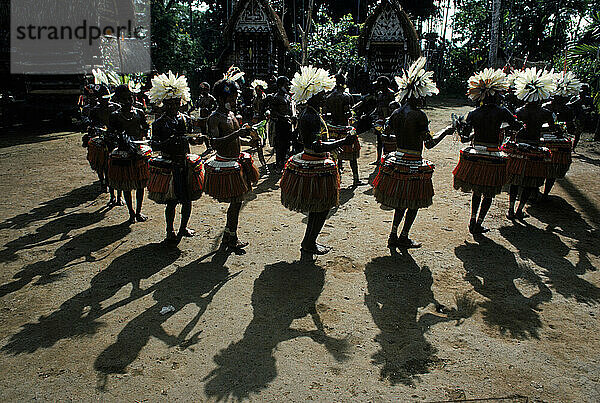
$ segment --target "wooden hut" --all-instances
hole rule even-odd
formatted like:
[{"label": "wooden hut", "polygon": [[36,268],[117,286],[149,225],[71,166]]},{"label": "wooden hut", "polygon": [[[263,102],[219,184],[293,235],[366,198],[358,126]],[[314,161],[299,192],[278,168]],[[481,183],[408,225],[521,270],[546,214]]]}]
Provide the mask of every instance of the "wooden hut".
[{"label": "wooden hut", "polygon": [[365,22],[359,38],[359,51],[366,59],[366,68],[372,80],[383,74],[389,76],[398,75],[415,60],[421,55],[420,45],[416,31],[410,19],[397,0],[382,0]]},{"label": "wooden hut", "polygon": [[240,0],[236,4],[225,29],[224,36],[227,46],[221,58],[220,67],[226,69],[232,65],[238,66],[251,78],[258,78],[265,79],[274,74],[281,74],[285,72],[286,53],[289,49],[289,42],[280,18],[271,6],[268,0]]}]

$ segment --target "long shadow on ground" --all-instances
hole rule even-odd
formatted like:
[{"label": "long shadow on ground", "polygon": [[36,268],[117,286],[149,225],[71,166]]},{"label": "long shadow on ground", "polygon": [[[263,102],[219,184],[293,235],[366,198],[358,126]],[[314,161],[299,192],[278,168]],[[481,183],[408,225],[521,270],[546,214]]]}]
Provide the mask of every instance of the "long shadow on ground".
[{"label": "long shadow on ground", "polygon": [[[408,253],[376,258],[366,265],[365,272],[368,287],[365,302],[380,332],[374,340],[380,344],[380,350],[372,356],[372,363],[380,367],[380,377],[394,385],[399,383],[411,386],[419,375],[427,373],[443,361],[436,356],[437,349],[424,337],[430,327],[438,323],[452,321],[457,317],[425,313],[419,317],[418,312],[419,308],[431,305],[441,306],[435,299],[432,289],[433,280],[431,270],[426,266],[420,267]],[[470,316],[473,312],[469,312],[462,318]]]},{"label": "long shadow on ground", "polygon": [[[470,282],[476,292],[488,299],[479,305],[484,309],[483,318],[486,324],[493,328],[498,329],[501,334],[508,334],[516,339],[539,338],[539,330],[542,326],[538,311],[542,309],[540,305],[551,300],[552,294],[550,290],[533,270],[525,264],[519,264],[511,251],[488,238],[478,236],[479,243],[466,243],[455,248],[455,255],[463,262],[466,272],[465,279]],[[526,285],[532,296],[526,297],[515,284],[515,280]]]},{"label": "long shadow on ground", "polygon": [[[107,387],[108,374],[124,373],[128,365],[135,361],[141,351],[151,337],[155,337],[169,346],[179,346],[186,348],[198,343],[201,330],[190,336],[188,335],[195,327],[218,291],[230,280],[240,273],[231,274],[224,265],[228,257],[227,253],[219,251],[215,253],[210,261],[202,263],[209,255],[178,269],[172,274],[149,288],[143,293],[152,293],[156,303],[130,321],[119,334],[116,341],[105,349],[95,360],[94,367],[98,372],[99,378],[97,388],[103,390]],[[195,304],[198,309],[196,316],[190,320],[178,335],[168,334],[162,326],[168,319],[184,308],[187,304]],[[160,314],[161,308],[170,305],[176,308],[171,312]]]},{"label": "long shadow on ground", "polygon": [[[150,244],[132,250],[114,259],[109,266],[92,278],[90,287],[62,303],[59,309],[47,316],[41,316],[37,322],[24,325],[20,332],[12,336],[7,344],[2,347],[2,351],[14,354],[33,353],[42,348],[50,348],[60,340],[77,336],[94,334],[103,323],[97,320],[104,315],[137,299],[151,292],[155,287],[144,290],[140,289],[140,281],[153,275],[176,261],[180,255],[180,250],[168,248],[161,244]],[[130,296],[109,306],[102,307],[102,303],[115,295],[118,291],[129,283],[133,284]]]},{"label": "long shadow on ground", "polygon": [[[266,388],[277,375],[275,359],[273,353],[279,343],[299,337],[308,337],[317,343],[323,344],[336,360],[343,361],[347,358],[347,341],[326,336],[322,322],[316,310],[316,303],[322,291],[324,283],[324,270],[314,264],[280,262],[266,267],[255,283],[252,298],[254,317],[246,329],[241,340],[220,351],[214,358],[217,367],[206,378],[205,391],[208,397],[218,400],[241,400]],[[293,320],[311,315],[317,330],[294,329],[290,327]]]}]

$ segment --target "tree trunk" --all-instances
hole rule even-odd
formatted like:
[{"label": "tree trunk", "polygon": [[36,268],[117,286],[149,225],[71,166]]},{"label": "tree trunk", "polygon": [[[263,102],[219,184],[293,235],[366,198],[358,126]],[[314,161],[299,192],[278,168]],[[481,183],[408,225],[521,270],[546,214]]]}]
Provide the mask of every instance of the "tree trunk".
[{"label": "tree trunk", "polygon": [[489,66],[493,68],[497,68],[497,59],[499,38],[500,22],[501,0],[492,0],[492,8],[491,31],[490,39],[489,56]]},{"label": "tree trunk", "polygon": [[307,27],[303,30],[301,30],[302,38],[302,58],[301,65],[304,66],[307,64],[308,58],[308,38],[312,25],[312,14],[314,6],[314,0],[309,0],[309,7],[307,15],[307,19],[305,27]]}]

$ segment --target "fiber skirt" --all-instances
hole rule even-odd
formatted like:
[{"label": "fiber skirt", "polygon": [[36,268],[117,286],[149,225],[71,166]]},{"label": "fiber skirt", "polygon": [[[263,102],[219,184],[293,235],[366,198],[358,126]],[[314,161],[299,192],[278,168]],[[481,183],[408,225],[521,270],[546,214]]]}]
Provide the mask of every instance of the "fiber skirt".
[{"label": "fiber skirt", "polygon": [[280,183],[281,191],[281,203],[290,210],[307,213],[328,211],[339,204],[340,180],[339,172],[336,163],[331,159],[329,154],[315,154],[305,151],[290,157],[285,166]]},{"label": "fiber skirt", "polygon": [[397,151],[388,154],[382,158],[378,173],[373,183],[375,197],[378,203],[391,208],[398,209],[404,208],[415,209],[431,206],[434,193],[432,181],[432,175],[435,167],[432,162],[422,159],[419,153],[404,151]]},{"label": "fiber skirt", "polygon": [[550,151],[545,147],[509,141],[502,146],[501,150],[506,153],[509,157],[507,165],[507,183],[527,187],[538,187],[543,184],[547,174],[547,166],[550,161],[551,157]]},{"label": "fiber skirt", "polygon": [[100,137],[94,137],[88,141],[87,148],[87,159],[92,169],[97,172],[104,172],[108,169],[108,165],[109,153],[108,148],[104,140]]},{"label": "fiber skirt", "polygon": [[[358,159],[360,156],[361,145],[357,137],[356,140],[350,145],[346,145],[342,146],[338,153],[338,159],[343,161],[345,160],[349,161]],[[346,138],[348,135],[355,134],[356,130],[351,126],[339,126],[328,124],[327,125],[329,137],[332,140],[338,140]]]},{"label": "fiber skirt", "polygon": [[506,184],[507,176],[506,172],[508,157],[496,147],[490,147],[476,145],[469,146],[460,151],[460,155],[459,162],[453,171],[454,179],[454,189],[466,192],[472,192],[481,194],[487,197],[493,197],[501,193],[502,187]]},{"label": "fiber skirt", "polygon": [[187,202],[197,200],[201,197],[204,184],[204,165],[200,156],[193,154],[187,154],[186,159],[180,162],[176,162],[172,160],[164,158],[154,158],[150,159],[149,164],[150,178],[148,184],[148,198],[160,204],[165,204],[172,201],[183,202]]},{"label": "fiber skirt", "polygon": [[204,192],[219,201],[225,203],[242,202],[247,194],[252,190],[252,184],[257,182],[260,177],[259,173],[253,162],[252,156],[248,153],[242,152],[239,157],[235,159],[222,157],[218,155],[214,156],[207,161],[205,165],[205,171]]},{"label": "fiber skirt", "polygon": [[548,148],[551,154],[551,158],[547,165],[547,172],[546,177],[551,179],[562,178],[564,177],[570,168],[572,161],[572,144],[571,139],[550,134],[544,134],[542,138],[542,145]]},{"label": "fiber skirt", "polygon": [[110,155],[108,163],[108,182],[109,186],[117,190],[128,191],[145,188],[148,183],[150,175],[149,170],[148,160],[151,151],[149,147],[142,146],[139,153],[133,154],[117,150],[113,151]]}]

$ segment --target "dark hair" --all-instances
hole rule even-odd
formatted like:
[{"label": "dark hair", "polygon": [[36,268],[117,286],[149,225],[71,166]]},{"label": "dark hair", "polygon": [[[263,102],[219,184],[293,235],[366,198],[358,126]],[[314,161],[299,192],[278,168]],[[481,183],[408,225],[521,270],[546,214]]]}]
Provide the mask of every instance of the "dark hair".
[{"label": "dark hair", "polygon": [[204,90],[210,91],[210,84],[207,82],[203,82],[198,86],[202,89],[206,89]]},{"label": "dark hair", "polygon": [[344,74],[340,73],[339,73],[335,75],[336,83],[336,85],[341,86],[346,85],[346,77]]},{"label": "dark hair", "polygon": [[390,79],[386,76],[380,76],[377,78],[377,82],[378,84],[381,83],[385,85],[389,88],[391,84],[391,83]]},{"label": "dark hair", "polygon": [[213,91],[214,96],[218,99],[221,99],[235,92],[235,93],[239,92],[237,83],[235,82],[224,79],[221,79],[214,84]]},{"label": "dark hair", "polygon": [[132,94],[128,86],[124,84],[120,84],[122,85],[117,86],[114,93],[114,96],[116,100],[124,100],[129,98],[133,95]]}]

